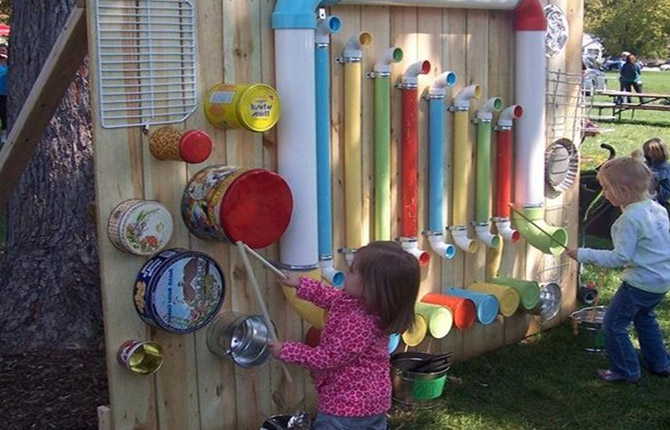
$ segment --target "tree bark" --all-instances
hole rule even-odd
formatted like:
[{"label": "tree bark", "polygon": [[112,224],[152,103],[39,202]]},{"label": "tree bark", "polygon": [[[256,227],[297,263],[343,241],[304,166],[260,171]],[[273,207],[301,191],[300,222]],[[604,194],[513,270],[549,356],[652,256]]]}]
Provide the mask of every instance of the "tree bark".
[{"label": "tree bark", "polygon": [[[87,215],[87,205],[95,200],[90,105],[87,64],[82,64],[80,71],[56,111],[8,204],[7,210],[8,234],[5,254],[0,259],[0,353],[25,351],[47,346],[68,348],[97,346],[102,340],[102,326],[96,229]],[[13,4],[9,60],[10,68],[8,103],[10,128],[22,106],[75,2],[71,0],[23,0]]]}]

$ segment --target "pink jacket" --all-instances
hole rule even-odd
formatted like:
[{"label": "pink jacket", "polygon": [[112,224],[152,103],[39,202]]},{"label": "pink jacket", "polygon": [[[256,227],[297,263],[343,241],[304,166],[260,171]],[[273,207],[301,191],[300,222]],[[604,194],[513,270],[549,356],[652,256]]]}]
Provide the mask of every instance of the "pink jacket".
[{"label": "pink jacket", "polygon": [[318,347],[313,348],[299,342],[288,341],[283,344],[280,356],[281,360],[299,365],[314,372],[316,390],[318,394],[318,410],[327,414],[346,417],[363,417],[387,412],[391,405],[390,359],[388,349],[388,336],[384,334],[379,326],[378,317],[369,313],[363,301],[352,297],[341,291],[309,278],[302,278],[297,291],[297,296],[329,311]]}]

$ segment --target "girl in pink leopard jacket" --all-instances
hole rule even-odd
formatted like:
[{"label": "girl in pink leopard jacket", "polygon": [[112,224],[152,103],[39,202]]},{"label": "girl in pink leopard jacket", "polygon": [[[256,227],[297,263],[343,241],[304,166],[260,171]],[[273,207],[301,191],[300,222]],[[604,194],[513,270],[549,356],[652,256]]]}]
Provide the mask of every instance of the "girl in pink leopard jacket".
[{"label": "girl in pink leopard jacket", "polygon": [[389,336],[393,332],[401,333],[411,327],[414,317],[414,306],[419,289],[420,271],[416,258],[402,249],[396,242],[377,241],[359,249],[356,253],[342,291],[312,279],[291,274],[285,284],[297,288],[297,296],[329,311],[318,346],[311,347],[299,342],[270,342],[271,351],[275,357],[285,362],[299,365],[313,372],[318,399],[318,412],[312,430],[353,429],[386,430],[386,413],[391,405],[390,359],[388,350]]}]

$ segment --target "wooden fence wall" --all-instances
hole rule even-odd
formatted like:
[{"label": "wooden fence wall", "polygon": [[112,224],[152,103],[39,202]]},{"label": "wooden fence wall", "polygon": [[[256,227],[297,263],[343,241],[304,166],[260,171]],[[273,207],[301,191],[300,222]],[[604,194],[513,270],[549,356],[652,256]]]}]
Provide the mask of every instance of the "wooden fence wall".
[{"label": "wooden fence wall", "polygon": [[[204,129],[216,140],[213,155],[203,165],[189,166],[182,162],[158,161],[149,153],[147,137],[140,128],[102,129],[100,120],[95,37],[89,37],[95,135],[95,161],[100,254],[111,408],[102,411],[101,427],[123,430],[181,430],[258,429],[266,416],[291,410],[304,402],[313,407],[314,396],[309,373],[291,366],[293,383],[286,382],[276,361],[252,370],[244,370],[211,354],[205,344],[205,328],[191,335],[175,335],[146,326],[135,313],[132,295],[134,279],[146,259],[117,251],[107,239],[106,225],[109,214],[118,203],[129,198],[155,199],[167,205],[176,221],[170,246],[200,250],[214,257],[225,271],[227,290],[222,312],[233,310],[245,313],[260,313],[248,288],[243,264],[235,248],[225,244],[205,242],[191,236],[181,220],[180,199],[187,180],[205,165],[222,164],[277,169],[277,143],[275,131],[261,134],[240,130],[221,131],[208,124],[201,105],[205,91],[217,82],[274,84],[274,50],[271,23],[274,0],[198,0],[195,4],[199,58],[197,66],[199,109],[178,127]],[[332,37],[332,177],[335,249],[344,244],[343,173],[343,66],[334,62],[352,33],[368,30],[375,37],[371,46],[364,49],[363,73],[370,71],[379,54],[392,45],[404,49],[404,62],[393,65],[393,83],[412,62],[427,59],[433,66],[428,76],[419,77],[420,92],[443,70],[456,71],[459,81],[451,94],[474,82],[484,87],[481,102],[494,95],[503,98],[506,106],[513,103],[514,41],[510,12],[406,7],[336,6],[330,11],[342,18],[343,29]],[[536,317],[520,314],[483,326],[477,324],[465,331],[453,330],[444,340],[426,340],[416,349],[451,350],[459,361],[492,350],[543,328]],[[564,298],[560,316],[545,326],[559,324],[575,306],[576,265],[568,262],[566,257],[554,258],[543,255],[522,243],[515,245],[505,243],[500,274],[544,281],[547,275],[561,284]],[[432,256],[430,266],[422,271],[421,293],[438,292],[445,286],[463,287],[486,276],[487,251],[467,256],[461,251],[451,262]],[[363,229],[366,240],[373,236],[373,80],[363,77]],[[127,339],[153,339],[165,347],[165,365],[155,376],[141,377],[124,370],[116,362],[117,348]],[[287,304],[272,275],[253,262],[279,334],[282,339],[300,339],[308,327]],[[567,51],[549,61],[549,68],[580,72],[582,0],[555,0],[568,15],[571,27]],[[576,245],[577,190],[575,186],[558,198],[546,201],[549,222],[568,227],[571,245]],[[427,102],[420,101],[420,230],[427,222]],[[399,219],[398,171],[400,112],[398,90],[394,90],[392,112],[392,204],[394,221]],[[445,196],[451,196],[451,154],[445,159]],[[95,35],[94,1],[87,6],[89,35]],[[278,258],[278,248],[275,244],[262,252],[269,258]],[[549,108],[550,115],[566,115],[562,107]],[[474,179],[466,185],[474,203]],[[343,258],[336,256],[337,267],[344,268]],[[428,242],[421,238],[420,247],[428,249]],[[397,221],[392,232],[395,236],[400,225]],[[474,205],[468,213],[474,218]],[[478,107],[475,100],[470,114]]]}]

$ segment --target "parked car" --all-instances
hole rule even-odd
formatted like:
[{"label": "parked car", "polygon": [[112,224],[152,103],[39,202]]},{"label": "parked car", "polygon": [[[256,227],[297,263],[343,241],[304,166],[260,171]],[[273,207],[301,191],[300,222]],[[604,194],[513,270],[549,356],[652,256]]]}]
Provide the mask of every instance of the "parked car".
[{"label": "parked car", "polygon": [[670,63],[660,64],[659,69],[662,71],[670,71]]}]

